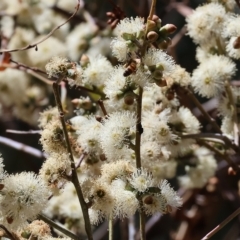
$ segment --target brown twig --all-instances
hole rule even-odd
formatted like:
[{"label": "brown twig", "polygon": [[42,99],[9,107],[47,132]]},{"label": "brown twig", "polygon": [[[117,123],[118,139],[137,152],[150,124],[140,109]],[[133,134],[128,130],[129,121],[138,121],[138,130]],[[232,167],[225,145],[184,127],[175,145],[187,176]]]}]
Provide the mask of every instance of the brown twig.
[{"label": "brown twig", "polygon": [[2,228],[5,232],[7,235],[9,239],[13,240],[17,240],[17,239],[4,225],[0,224],[0,228]]},{"label": "brown twig", "polygon": [[53,83],[53,90],[55,98],[56,103],[58,108],[59,116],[62,126],[66,144],[71,164],[72,174],[72,183],[74,184],[77,194],[82,210],[85,223],[85,229],[89,240],[93,240],[91,229],[91,226],[88,211],[88,207],[84,199],[82,191],[77,174],[77,173],[74,160],[70,143],[66,125],[64,117],[64,112],[61,101],[58,89],[59,85],[57,84],[62,80],[58,80],[58,81]]},{"label": "brown twig", "polygon": [[77,4],[76,9],[72,15],[64,22],[61,24],[57,26],[51,31],[43,38],[35,43],[27,45],[27,46],[21,48],[11,49],[0,49],[0,53],[9,52],[14,52],[27,50],[33,48],[37,48],[38,45],[46,40],[53,35],[53,33],[67,23],[75,16],[78,11],[80,7],[80,0],[77,0],[78,3]]},{"label": "brown twig", "polygon": [[239,168],[237,164],[231,160],[229,156],[227,155],[229,154],[224,154],[222,153],[218,150],[206,142],[202,140],[197,140],[197,141],[199,144],[200,145],[204,146],[213,152],[219,157],[222,159],[226,160],[231,167],[237,172],[239,171]]},{"label": "brown twig", "polygon": [[28,67],[26,67],[22,65],[17,65],[17,64],[15,65],[7,64],[3,64],[0,66],[8,68],[17,69],[21,71],[23,71],[35,77],[40,80],[49,85],[52,85],[52,81],[48,79],[42,75],[36,72],[35,72],[34,68]]},{"label": "brown twig", "polygon": [[2,144],[10,147],[23,152],[33,156],[40,159],[43,159],[47,158],[47,155],[41,151],[32,147],[16,141],[10,139],[5,137],[0,136],[0,144]]},{"label": "brown twig", "polygon": [[38,218],[45,222],[49,225],[61,232],[72,239],[76,240],[80,240],[80,238],[76,235],[68,230],[64,228],[50,219],[45,215],[44,214],[40,214],[39,213]]},{"label": "brown twig", "polygon": [[209,239],[221,229],[234,218],[240,214],[240,208],[237,209],[237,210],[228,217],[215,228],[205,236],[200,240],[205,240]]},{"label": "brown twig", "polygon": [[107,112],[104,105],[102,100],[100,99],[97,101],[105,117],[106,115],[107,117]]},{"label": "brown twig", "polygon": [[6,131],[7,133],[20,134],[24,134],[22,135],[29,134],[39,134],[42,132],[39,130],[34,130],[22,131],[10,129],[7,129]]}]

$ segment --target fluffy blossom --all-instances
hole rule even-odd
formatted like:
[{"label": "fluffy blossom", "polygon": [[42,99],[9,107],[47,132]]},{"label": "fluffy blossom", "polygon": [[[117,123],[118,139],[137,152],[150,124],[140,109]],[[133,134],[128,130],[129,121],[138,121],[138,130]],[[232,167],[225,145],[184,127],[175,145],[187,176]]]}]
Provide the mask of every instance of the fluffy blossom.
[{"label": "fluffy blossom", "polygon": [[216,96],[221,93],[224,87],[224,82],[227,81],[231,80],[231,79],[234,75],[236,71],[236,67],[234,63],[228,58],[224,56],[220,56],[214,55],[210,57],[205,61],[200,64],[196,70],[194,70],[192,77],[192,83],[191,83],[195,91],[196,92],[203,96],[208,98]]},{"label": "fluffy blossom", "polygon": [[0,213],[5,226],[11,229],[16,229],[19,227],[21,227],[27,223],[27,220],[31,220],[35,218],[39,212],[43,210],[49,197],[49,193],[46,186],[42,180],[33,173],[29,172],[24,172],[14,175],[10,175],[4,179],[2,183],[4,186],[0,193],[0,207],[1,205]]},{"label": "fluffy blossom", "polygon": [[151,175],[146,171],[142,169],[136,169],[132,174],[130,178],[128,178],[128,180],[132,186],[135,190],[140,192],[144,192],[150,187],[153,185],[153,179]]},{"label": "fluffy blossom", "polygon": [[128,153],[128,155],[131,155],[131,152],[127,151],[129,150],[129,145],[135,137],[136,116],[132,113],[127,111],[122,111],[124,112],[117,112],[110,114],[110,115],[106,120],[105,118],[100,137],[101,139],[101,144],[104,152],[109,160],[111,160],[124,156]]},{"label": "fluffy blossom", "polygon": [[227,15],[225,9],[221,4],[215,3],[209,3],[211,4],[206,4],[197,8],[196,9],[192,14],[187,17],[186,22],[187,20],[187,25],[188,33],[193,40],[198,44],[201,44],[206,42],[210,39],[217,36],[221,36],[224,21],[227,19]]},{"label": "fluffy blossom", "polygon": [[112,66],[110,62],[104,57],[100,55],[94,57],[90,57],[90,62],[84,70],[83,73],[83,77],[82,82],[87,85],[100,87],[104,85],[105,80],[108,76],[109,72],[112,70]]},{"label": "fluffy blossom", "polygon": [[117,33],[118,38],[121,38],[127,40],[131,40],[135,38],[140,38],[138,37],[142,36],[144,29],[144,19],[139,17],[135,17],[137,18],[125,18],[122,20],[120,22],[116,27],[115,30],[116,35]]}]

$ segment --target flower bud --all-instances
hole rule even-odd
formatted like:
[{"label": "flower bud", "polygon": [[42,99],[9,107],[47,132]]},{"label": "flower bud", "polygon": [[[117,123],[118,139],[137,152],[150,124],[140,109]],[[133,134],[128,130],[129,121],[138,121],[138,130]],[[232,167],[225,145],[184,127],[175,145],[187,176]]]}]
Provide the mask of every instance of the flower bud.
[{"label": "flower bud", "polygon": [[161,26],[160,32],[164,34],[171,34],[175,32],[177,28],[175,25],[171,24],[168,24],[164,25],[162,28]]},{"label": "flower bud", "polygon": [[238,37],[234,40],[233,44],[233,48],[236,49],[240,49],[240,37]]},{"label": "flower bud", "polygon": [[147,20],[147,23],[148,31],[156,30],[157,28],[157,26],[155,22],[151,20]]},{"label": "flower bud", "polygon": [[147,35],[147,39],[151,41],[152,42],[156,41],[158,38],[158,34],[156,32],[152,31],[150,31]]},{"label": "flower bud", "polygon": [[161,20],[157,15],[153,15],[152,19],[156,24],[157,28],[160,29],[161,28],[161,24],[162,24]]},{"label": "flower bud", "polygon": [[1,191],[4,187],[4,184],[0,184],[0,189]]}]

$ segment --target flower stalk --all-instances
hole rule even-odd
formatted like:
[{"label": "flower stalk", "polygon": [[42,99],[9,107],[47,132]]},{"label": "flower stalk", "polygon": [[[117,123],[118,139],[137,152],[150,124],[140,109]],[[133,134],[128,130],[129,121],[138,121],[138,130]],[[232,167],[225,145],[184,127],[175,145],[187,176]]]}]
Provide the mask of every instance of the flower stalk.
[{"label": "flower stalk", "polygon": [[88,211],[88,207],[84,199],[81,187],[79,182],[75,165],[71,147],[68,135],[66,124],[64,118],[64,113],[59,93],[58,88],[59,86],[57,82],[53,82],[53,90],[55,98],[59,113],[59,117],[62,125],[64,135],[66,143],[67,149],[71,163],[72,175],[72,183],[74,184],[77,194],[82,210],[85,223],[85,229],[89,240],[92,240],[92,234],[90,221]]}]

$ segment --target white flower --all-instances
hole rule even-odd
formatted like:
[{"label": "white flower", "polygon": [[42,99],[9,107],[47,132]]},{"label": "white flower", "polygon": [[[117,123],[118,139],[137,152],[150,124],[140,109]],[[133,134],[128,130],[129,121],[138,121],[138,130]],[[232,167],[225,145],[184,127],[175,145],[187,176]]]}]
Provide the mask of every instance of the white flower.
[{"label": "white flower", "polygon": [[143,63],[149,67],[153,67],[154,66],[158,69],[162,71],[164,75],[168,75],[172,73],[173,72],[175,68],[175,64],[173,58],[164,52],[164,51],[157,49],[150,48],[145,55],[143,59]]},{"label": "white flower", "polygon": [[53,192],[55,191],[57,192],[63,185],[63,184],[67,182],[66,176],[70,174],[71,174],[71,166],[69,157],[67,153],[63,153],[53,152],[51,154],[43,164],[39,172],[40,176]]},{"label": "white flower", "polygon": [[129,143],[131,143],[135,136],[136,121],[136,117],[135,114],[127,111],[122,111],[124,112],[117,112],[110,114],[108,118],[104,120],[104,122],[100,136],[101,140],[101,144],[104,152],[109,160],[112,160],[117,158],[118,156],[118,160],[121,156],[125,156],[128,152],[129,155],[131,155],[130,150],[128,146]]},{"label": "white flower", "polygon": [[0,212],[2,219],[4,225],[9,229],[16,229],[23,226],[27,224],[27,220],[33,220],[44,208],[47,202],[49,195],[47,188],[43,181],[33,173],[22,172],[22,173],[14,175],[10,175],[6,177],[2,183],[4,186],[0,193]]},{"label": "white flower", "polygon": [[168,88],[169,87],[173,86],[171,85],[173,84],[177,84],[181,86],[186,87],[190,84],[191,80],[190,74],[183,68],[178,65],[176,65],[174,71],[170,74],[169,78],[173,79],[172,80],[172,83],[169,83],[168,78],[166,78]]},{"label": "white flower", "polygon": [[126,182],[125,182],[120,179],[117,179],[113,181],[111,187],[114,190],[112,190],[115,197],[114,216],[118,217],[118,218],[122,219],[126,217],[129,217],[134,215],[139,206],[139,202],[134,193],[125,189],[126,185]]},{"label": "white flower", "polygon": [[45,237],[51,236],[51,230],[49,225],[43,221],[41,220],[34,220],[34,221],[24,228],[17,232],[22,236],[27,233],[28,234],[40,240],[41,238],[41,240],[45,239]]},{"label": "white flower", "polygon": [[195,91],[199,94],[204,97],[208,97],[208,98],[216,96],[220,94],[224,87],[224,82],[227,81],[231,80],[231,79],[234,75],[236,71],[236,67],[234,63],[228,58],[224,56],[221,56],[213,55],[206,60],[200,64],[196,70],[194,70],[192,77],[192,85]]},{"label": "white flower", "polygon": [[224,26],[222,34],[225,38],[238,37],[240,36],[240,32],[239,28],[240,22],[240,16],[238,15],[230,15],[226,20]]},{"label": "white flower", "polygon": [[119,160],[121,161],[117,161],[110,163],[103,164],[101,167],[101,178],[105,183],[110,184],[116,179],[118,178],[122,178],[121,179],[133,172],[133,167],[129,162],[124,160]]},{"label": "white flower", "polygon": [[96,56],[89,56],[90,62],[84,70],[83,73],[82,78],[83,76],[82,82],[87,85],[101,87],[104,85],[105,81],[108,76],[109,72],[112,70],[112,66],[110,62],[104,57],[100,55]]},{"label": "white flower", "polygon": [[85,121],[84,127],[83,127],[78,130],[77,131],[78,136],[79,136],[77,141],[81,147],[84,151],[89,153],[92,152],[96,153],[100,151],[100,141],[99,136],[101,131],[102,125],[100,122],[95,119],[95,117],[90,117],[86,123]]},{"label": "white flower", "polygon": [[140,192],[144,192],[150,187],[153,185],[153,178],[151,174],[150,174],[146,171],[141,168],[142,169],[136,169],[131,175],[128,179],[129,182],[136,191]]},{"label": "white flower", "polygon": [[110,46],[112,50],[112,55],[116,57],[119,60],[117,61],[123,62],[127,59],[128,47],[126,43],[126,41],[116,38],[114,38],[111,43]]},{"label": "white flower", "polygon": [[118,38],[128,40],[133,40],[134,38],[138,38],[142,36],[144,31],[144,18],[137,17],[135,18],[125,18],[122,20],[120,22],[116,27],[114,32],[116,33]]},{"label": "white flower", "polygon": [[144,210],[147,215],[152,215],[158,213],[156,212],[164,213],[162,214],[167,213],[167,204],[166,200],[163,195],[157,194],[152,194],[148,195],[145,195],[143,198],[143,206]]},{"label": "white flower", "polygon": [[211,0],[211,2],[218,3],[222,4],[225,8],[229,10],[233,10],[236,5],[236,1],[234,0],[223,0],[225,1],[219,0]]},{"label": "white flower", "polygon": [[59,120],[60,119],[54,119],[48,123],[44,126],[44,128],[41,133],[41,136],[40,141],[43,147],[44,151],[45,151],[48,153],[55,152],[57,153],[62,152],[66,152],[66,145],[64,136],[61,124]]},{"label": "white flower", "polygon": [[194,42],[198,44],[201,44],[208,41],[212,38],[221,36],[224,21],[227,19],[227,15],[225,9],[221,4],[215,3],[211,3],[199,7],[190,15],[186,18],[187,24],[188,34],[189,34],[192,39],[193,37]]},{"label": "white flower", "polygon": [[170,122],[174,125],[176,125],[176,130],[185,133],[198,133],[200,128],[200,124],[197,118],[193,115],[189,109],[184,107],[180,107],[178,111],[174,114],[172,114]]},{"label": "white flower", "polygon": [[108,77],[105,82],[104,90],[103,90],[107,97],[111,100],[111,104],[115,105],[114,104],[114,102],[118,102],[121,97],[122,94],[123,96],[123,90],[126,83],[126,79],[123,75],[123,74],[125,70],[122,66],[117,66],[110,71]]},{"label": "white flower", "polygon": [[101,214],[106,218],[108,218],[112,212],[114,208],[115,198],[111,188],[112,187],[100,180],[93,182],[93,185],[88,194],[89,198],[92,202],[93,203],[91,207],[91,209],[95,210],[96,211],[101,211]]},{"label": "white flower", "polygon": [[62,76],[67,74],[67,71],[69,67],[69,63],[67,59],[57,56],[53,56],[55,57],[52,57],[50,61],[49,61],[45,67],[46,69],[46,71],[50,78],[51,77],[57,77]]},{"label": "white flower", "polygon": [[[177,208],[181,206],[182,205],[182,201],[181,199],[173,189],[173,188],[170,187],[170,185],[167,180],[163,180],[160,184],[159,187],[161,191],[161,194],[166,200],[167,205],[171,207]],[[166,210],[167,212],[167,209]]]}]

